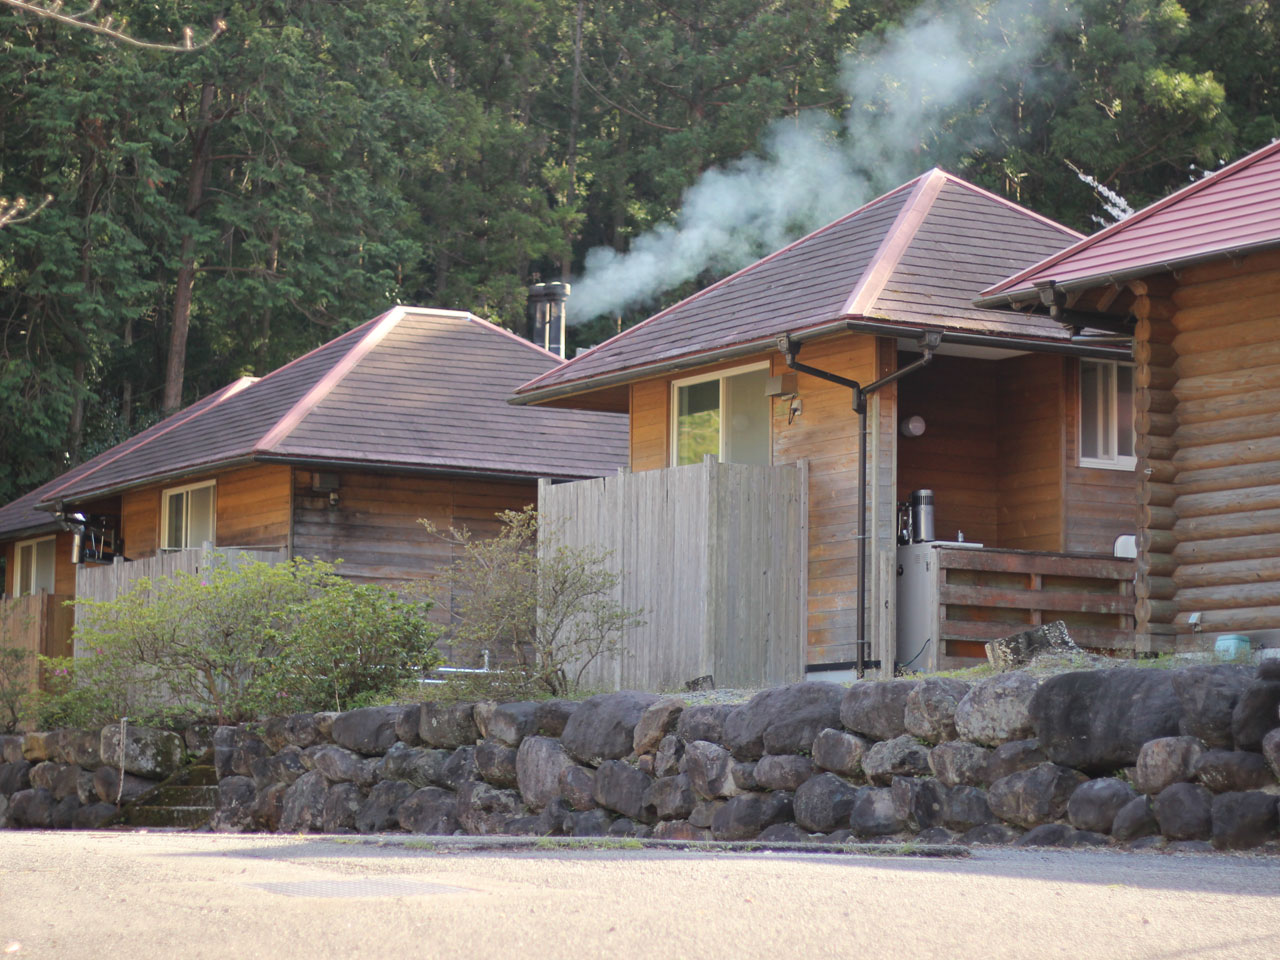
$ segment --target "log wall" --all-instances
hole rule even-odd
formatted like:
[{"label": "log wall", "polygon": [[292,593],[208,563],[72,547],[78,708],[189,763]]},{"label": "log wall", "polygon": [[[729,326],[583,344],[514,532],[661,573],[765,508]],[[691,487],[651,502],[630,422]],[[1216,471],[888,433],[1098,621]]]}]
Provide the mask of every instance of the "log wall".
[{"label": "log wall", "polygon": [[[1201,636],[1280,626],[1280,253],[1260,253],[1235,262],[1211,263],[1183,271],[1174,290],[1167,324],[1154,307],[1146,329],[1151,371],[1152,406],[1143,438],[1152,469],[1145,511],[1151,556],[1147,572],[1148,613],[1151,624],[1171,624],[1181,646],[1199,641],[1191,625],[1192,613],[1201,613]],[[1170,391],[1175,402],[1172,419],[1160,409]]]}]

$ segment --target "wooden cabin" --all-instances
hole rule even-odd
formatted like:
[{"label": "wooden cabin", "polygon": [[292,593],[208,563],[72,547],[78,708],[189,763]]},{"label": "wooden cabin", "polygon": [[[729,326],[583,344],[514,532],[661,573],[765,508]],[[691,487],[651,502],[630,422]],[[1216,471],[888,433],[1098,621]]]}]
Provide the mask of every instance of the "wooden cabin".
[{"label": "wooden cabin", "polygon": [[[106,597],[134,576],[199,565],[205,543],[271,558],[303,557],[342,561],[341,573],[364,581],[391,583],[425,577],[452,559],[452,550],[417,522],[424,517],[442,529],[465,526],[480,537],[497,528],[496,513],[534,503],[539,478],[578,479],[613,473],[626,462],[626,420],[606,412],[518,409],[505,402],[515,387],[562,362],[546,351],[468,313],[399,306],[259,379],[244,377],[0,509],[0,542],[6,559],[4,589],[16,614],[8,618],[11,639],[32,608],[62,611],[63,602],[76,596]],[[31,627],[20,642],[42,653],[67,653],[70,623],[60,614],[57,625]],[[89,530],[73,557],[78,513]]]},{"label": "wooden cabin", "polygon": [[1280,143],[1273,143],[985,291],[981,303],[1050,315],[1069,327],[1091,326],[1132,338],[1139,520],[1136,620],[1140,649],[1158,652],[1203,648],[1223,633],[1245,633],[1271,646],[1280,623],[1280,305]]},{"label": "wooden cabin", "polygon": [[[1128,346],[1079,340],[1048,318],[973,307],[972,299],[984,286],[1077,240],[1079,234],[936,169],[639,324],[520,388],[516,403],[626,413],[630,423],[630,464],[633,471],[681,470],[709,455],[721,461],[807,471],[804,587],[805,615],[799,638],[807,671],[836,677],[858,661],[859,419],[850,386],[804,371],[803,367],[868,387],[930,354],[930,361],[867,396],[866,568],[864,575],[864,661],[890,676],[896,666],[939,668],[977,662],[984,640],[1062,618],[1084,646],[1124,652],[1132,646],[1131,560],[1114,558],[1138,527],[1133,451],[1112,441],[1117,425],[1099,419],[1100,385],[1130,376]],[[926,632],[933,649],[909,665],[899,635],[897,504],[919,489],[933,490],[938,538],[936,580]],[[794,351],[791,367],[777,340],[786,335]]]}]

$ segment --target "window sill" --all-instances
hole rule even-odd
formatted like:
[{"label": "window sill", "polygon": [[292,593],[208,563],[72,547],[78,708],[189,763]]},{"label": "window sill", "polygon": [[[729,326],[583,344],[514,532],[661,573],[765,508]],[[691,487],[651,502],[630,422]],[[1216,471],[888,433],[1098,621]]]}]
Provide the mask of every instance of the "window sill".
[{"label": "window sill", "polygon": [[1099,469],[1117,471],[1132,471],[1136,469],[1137,458],[1120,458],[1116,460],[1096,460],[1081,458],[1077,461],[1079,467],[1087,469]]}]

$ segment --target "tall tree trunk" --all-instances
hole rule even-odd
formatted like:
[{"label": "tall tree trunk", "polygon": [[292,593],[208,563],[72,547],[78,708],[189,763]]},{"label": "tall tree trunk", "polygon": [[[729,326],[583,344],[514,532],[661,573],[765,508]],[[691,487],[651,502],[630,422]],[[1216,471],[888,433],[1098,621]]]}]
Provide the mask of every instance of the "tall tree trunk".
[{"label": "tall tree trunk", "polygon": [[[132,376],[126,373],[122,380],[121,389],[121,419],[125,435],[131,434],[133,395],[134,386]],[[123,342],[126,354],[131,354],[134,339],[133,330],[133,318],[129,317],[125,322],[123,333]]]},{"label": "tall tree trunk", "polygon": [[[585,0],[577,0],[573,55],[573,67],[574,71],[571,89],[570,119],[568,137],[568,182],[566,202],[572,204],[576,202],[577,133],[580,117],[582,36]],[[573,252],[572,248],[575,230],[567,229],[565,239],[565,246],[561,264],[562,280],[567,282],[570,278]]]},{"label": "tall tree trunk", "polygon": [[[161,414],[168,416],[181,408],[185,365],[186,346],[188,337],[195,270],[195,233],[190,230],[182,237],[180,263],[176,280]],[[193,147],[192,167],[189,180],[186,212],[189,218],[195,216],[202,200],[209,165],[210,151],[210,116],[216,88],[212,83],[205,83],[202,88]]]}]

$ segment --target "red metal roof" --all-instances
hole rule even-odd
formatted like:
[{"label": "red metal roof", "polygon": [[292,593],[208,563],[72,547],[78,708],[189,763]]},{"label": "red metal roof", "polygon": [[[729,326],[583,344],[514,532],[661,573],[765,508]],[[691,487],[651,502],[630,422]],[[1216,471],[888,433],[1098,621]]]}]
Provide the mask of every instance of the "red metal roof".
[{"label": "red metal roof", "polygon": [[245,378],[200,401],[0,510],[0,535],[30,520],[49,520],[34,507],[57,499],[83,501],[112,491],[242,461],[263,460],[364,464],[371,468],[563,478],[595,477],[613,473],[628,460],[626,417],[594,411],[514,408],[506,402],[515,387],[561,363],[556,356],[486,321],[462,312],[397,307],[259,379]]},{"label": "red metal roof", "polygon": [[942,171],[935,169],[661,312],[519,388],[520,402],[537,402],[633,370],[637,379],[653,367],[756,342],[767,343],[781,333],[796,333],[846,318],[871,319],[901,325],[905,336],[918,329],[954,330],[1058,342],[1069,338],[1061,326],[1041,318],[973,307],[972,298],[986,284],[1079,238],[1079,234]]},{"label": "red metal roof", "polygon": [[1126,279],[1169,268],[1280,244],[1280,141],[1277,141],[1149,206],[1140,211],[982,292],[979,304],[994,305],[1038,299],[1038,289],[1051,283],[1066,288],[1095,285],[1100,282]]}]

